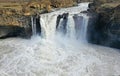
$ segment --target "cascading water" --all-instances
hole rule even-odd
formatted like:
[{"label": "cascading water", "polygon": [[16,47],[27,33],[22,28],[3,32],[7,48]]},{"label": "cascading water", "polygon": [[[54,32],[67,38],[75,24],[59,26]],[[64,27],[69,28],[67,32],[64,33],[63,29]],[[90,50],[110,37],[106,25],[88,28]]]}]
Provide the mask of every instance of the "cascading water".
[{"label": "cascading water", "polygon": [[[67,37],[76,39],[81,40],[85,42],[87,42],[86,36],[87,32],[86,34],[89,17],[85,14],[79,13],[77,14],[80,15],[75,18],[83,17],[82,18],[81,20],[77,19],[79,20],[74,19],[74,15],[76,15],[72,13],[72,15],[69,11],[69,13],[63,13],[61,16],[60,13],[55,13],[57,14],[53,13],[49,14],[50,15],[46,14],[40,15],[41,17],[40,21],[41,25],[42,33],[41,35],[49,39],[50,38],[52,37],[53,39],[56,35],[56,33],[59,34],[63,35],[61,36],[65,36]],[[82,23],[79,23],[80,20]],[[60,21],[57,21],[58,20]]]},{"label": "cascading water", "polygon": [[41,30],[40,16],[38,15],[34,15],[36,16],[31,16],[31,24],[32,32],[33,36],[40,35],[41,35],[42,28]]},{"label": "cascading water", "polygon": [[51,14],[46,14],[40,15],[41,19],[40,18],[41,27],[42,31],[40,32],[43,34],[41,34],[43,37],[48,39],[53,38],[55,34],[55,29],[56,31],[55,27],[56,29],[56,23],[57,15],[55,14],[49,13]]},{"label": "cascading water", "polygon": [[36,29],[36,19],[33,19],[35,18],[31,16],[31,22],[32,30],[32,34],[35,35],[37,34]]},{"label": "cascading water", "polygon": [[68,16],[67,29],[67,36],[74,39],[76,35],[75,30],[75,23],[73,17],[73,15],[69,15],[71,16]]},{"label": "cascading water", "polygon": [[74,15],[75,26],[76,34],[77,39],[84,41],[82,42],[87,42],[87,29],[89,18],[86,14],[81,14],[83,13]]},{"label": "cascading water", "polygon": [[[90,44],[85,43],[84,45],[84,40],[86,40],[86,36],[87,26],[89,18],[86,14],[82,14],[79,12],[87,10],[88,6],[88,3],[81,3],[79,6],[68,8],[61,9],[57,11],[46,14],[44,14],[40,15],[40,22],[41,32],[40,36],[34,36],[29,40],[27,40],[19,38],[13,38],[5,39],[0,41],[0,76],[119,76],[120,74],[120,62],[120,55],[119,50]],[[32,26],[33,32],[33,34],[37,35],[36,34],[39,29],[35,27],[34,23],[34,19],[31,17]],[[66,19],[68,20],[62,21],[64,20],[62,16],[61,16],[59,21],[58,16],[65,14],[65,13],[69,13],[68,17]],[[62,29],[59,32],[59,28],[60,30],[62,25]],[[62,30],[65,30],[65,34],[63,31]],[[64,35],[58,35],[60,34],[58,33],[62,34]],[[82,40],[83,42],[79,42]],[[61,23],[64,22],[66,23]],[[64,24],[64,29],[63,27]]]}]

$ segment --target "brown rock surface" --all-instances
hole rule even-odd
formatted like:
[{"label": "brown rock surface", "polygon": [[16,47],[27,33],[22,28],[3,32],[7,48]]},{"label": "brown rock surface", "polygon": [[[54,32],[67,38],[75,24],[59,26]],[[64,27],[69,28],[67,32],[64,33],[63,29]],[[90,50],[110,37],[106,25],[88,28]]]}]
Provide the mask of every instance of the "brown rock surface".
[{"label": "brown rock surface", "polygon": [[39,13],[50,12],[52,8],[58,8],[65,7],[74,6],[77,2],[81,2],[86,1],[84,2],[89,1],[93,1],[91,0],[0,0],[0,25],[4,26],[2,25],[4,25],[23,26],[22,24],[23,23],[19,21],[20,16],[27,16],[34,15]]},{"label": "brown rock surface", "polygon": [[57,8],[60,7],[58,8],[64,7],[73,6],[74,2],[71,0],[44,0],[28,1],[26,0],[22,2],[22,1],[15,0],[11,0],[3,1],[5,0],[0,0],[0,25],[5,26],[3,25],[8,26],[6,25],[11,26],[23,26],[23,22],[20,21],[21,16],[28,16],[44,12],[50,12],[53,7],[53,6]]}]

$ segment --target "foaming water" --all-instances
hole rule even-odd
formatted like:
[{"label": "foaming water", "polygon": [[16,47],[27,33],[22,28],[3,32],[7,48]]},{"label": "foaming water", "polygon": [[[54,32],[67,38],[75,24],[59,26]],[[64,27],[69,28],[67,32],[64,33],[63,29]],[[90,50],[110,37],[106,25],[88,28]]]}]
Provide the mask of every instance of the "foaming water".
[{"label": "foaming water", "polygon": [[[85,2],[85,4],[81,4],[77,7],[73,7],[59,10],[48,14],[42,14],[40,17],[41,27],[42,33],[41,31],[41,36],[35,36],[34,34],[32,38],[27,40],[18,38],[13,38],[5,39],[0,41],[0,76],[119,76],[120,74],[120,62],[120,54],[117,49],[108,48],[89,44],[86,41],[86,35],[87,25],[89,17],[85,14],[81,14],[80,12],[84,10],[87,10],[88,7]],[[61,35],[61,33],[60,32],[56,33],[56,20],[58,15],[65,12],[69,12],[68,20],[67,25],[67,31],[66,35]],[[78,15],[76,20],[79,22],[75,21],[81,25],[81,29],[76,30],[75,26],[75,22],[73,19],[74,14]],[[31,17],[32,24],[34,23],[32,18]],[[79,39],[76,39],[75,35],[79,35],[76,37]],[[61,19],[60,23],[64,20]],[[33,33],[37,34],[34,30]],[[73,9],[75,10],[73,12],[72,8]],[[62,26],[62,24],[58,25]]]},{"label": "foaming water", "polygon": [[[78,32],[80,36],[79,39],[82,39],[80,40],[85,41],[86,39],[87,23],[88,25],[89,16],[86,15],[88,14],[82,13],[79,12],[83,11],[87,11],[88,7],[88,4],[90,3],[83,3],[79,4],[79,5],[75,7],[65,8],[60,9],[50,13],[38,15],[40,16],[40,21],[39,21],[41,29],[41,37],[48,39],[53,38],[55,37],[57,32],[55,32],[59,30],[59,35],[61,32],[61,35],[65,34],[67,34],[63,36],[68,36],[70,38],[77,38],[75,37],[76,35],[76,31],[75,25],[76,27],[75,21],[73,17],[77,14],[79,19],[79,17],[83,17],[83,19],[80,19],[84,22],[83,23],[79,23],[80,28],[76,30],[80,30],[82,30]],[[35,34],[36,36],[37,32],[35,27],[37,26],[32,24],[34,23],[35,23],[31,17],[31,23],[32,21],[31,25],[32,25],[33,35]],[[59,25],[57,22],[58,16],[61,15],[62,17],[61,19],[60,17]],[[58,26],[56,29],[56,24],[58,24]]]},{"label": "foaming water", "polygon": [[98,46],[89,44],[84,44],[77,41],[66,39],[68,38],[59,38],[61,37],[54,39],[42,39],[39,37],[34,37],[30,40],[26,40],[22,39],[14,38],[9,39],[1,40],[0,44],[0,76],[97,76],[119,76],[120,74],[119,69],[120,71],[120,54],[117,50],[109,48],[103,47]]}]

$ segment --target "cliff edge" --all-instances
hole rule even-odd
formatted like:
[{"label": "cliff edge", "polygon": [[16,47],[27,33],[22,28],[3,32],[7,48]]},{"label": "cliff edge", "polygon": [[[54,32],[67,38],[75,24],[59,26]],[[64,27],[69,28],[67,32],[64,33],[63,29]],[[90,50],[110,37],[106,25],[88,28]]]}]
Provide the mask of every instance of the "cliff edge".
[{"label": "cliff edge", "polygon": [[94,0],[93,3],[91,3],[89,7],[92,9],[90,11],[94,12],[98,14],[98,18],[97,19],[96,24],[95,24],[93,29],[96,29],[93,31],[95,31],[91,37],[93,39],[91,39],[93,43],[100,44],[107,46],[116,47],[116,48],[120,48],[119,46],[120,44],[120,0]]}]

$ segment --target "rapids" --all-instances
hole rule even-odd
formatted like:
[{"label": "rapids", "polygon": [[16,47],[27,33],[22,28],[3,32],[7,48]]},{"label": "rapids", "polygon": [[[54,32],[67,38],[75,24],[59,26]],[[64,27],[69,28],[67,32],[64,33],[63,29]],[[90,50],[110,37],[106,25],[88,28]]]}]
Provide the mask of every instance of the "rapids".
[{"label": "rapids", "polygon": [[120,74],[120,55],[119,50],[110,48],[104,47],[99,46],[90,44],[84,44],[77,41],[71,40],[66,39],[68,38],[59,38],[52,40],[41,39],[40,37],[35,37],[30,40],[26,40],[18,38],[11,38],[3,40],[0,41],[0,76],[119,76]]},{"label": "rapids", "polygon": [[[41,36],[36,35],[36,27],[35,29],[36,23],[35,25],[33,19],[31,16],[31,21],[33,33],[33,37],[30,39],[12,38],[4,39],[0,41],[0,76],[120,76],[120,54],[119,50],[111,48],[99,46],[87,43],[86,33],[87,29],[87,25],[89,17],[85,14],[80,13],[80,12],[88,9],[88,3],[82,3],[78,5],[80,6],[65,8],[55,11],[51,13],[45,14],[40,15],[41,31]],[[57,31],[56,28],[56,24],[57,16],[63,13],[69,13],[69,14],[66,27],[66,33],[64,36],[62,32],[63,28],[61,31]],[[75,29],[76,22],[78,23],[79,20],[82,20],[82,24],[80,21],[81,28],[77,30],[78,29]],[[61,19],[59,25],[58,30],[59,28],[60,30],[64,20]],[[74,22],[73,17],[76,13],[78,17]]]}]

